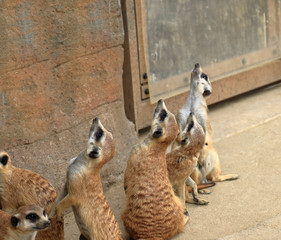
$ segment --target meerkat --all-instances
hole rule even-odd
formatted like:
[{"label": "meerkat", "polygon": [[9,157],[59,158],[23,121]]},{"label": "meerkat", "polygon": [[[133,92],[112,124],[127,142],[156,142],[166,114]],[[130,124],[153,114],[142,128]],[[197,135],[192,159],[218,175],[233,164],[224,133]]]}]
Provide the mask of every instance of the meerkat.
[{"label": "meerkat", "polygon": [[[10,157],[8,153],[4,151],[0,151],[0,200],[1,206],[3,210],[10,213],[14,211],[18,208],[25,205],[31,205],[35,204],[45,209],[46,213],[49,214],[57,196],[55,189],[47,179],[40,175],[36,173],[26,169],[17,168],[13,165]],[[54,222],[52,221],[50,226],[47,230],[41,231],[36,235],[36,240],[47,240],[51,239],[56,240],[64,240],[64,228],[63,224]]]},{"label": "meerkat", "polygon": [[34,240],[36,235],[39,230],[42,230],[50,226],[50,221],[44,209],[36,205],[25,205],[18,208],[14,214],[10,214],[6,212],[0,210],[0,240]]},{"label": "meerkat", "polygon": [[[209,96],[212,92],[211,83],[208,76],[204,73],[203,73],[199,63],[197,63],[191,73],[191,78],[190,95],[187,102],[183,108],[179,112],[177,118],[179,126],[179,129],[182,129],[186,121],[186,118],[191,111],[195,114],[196,118],[203,129],[205,134],[205,144],[202,149],[198,161],[198,166],[191,175],[191,177],[197,184],[206,183],[208,180],[214,182],[229,180],[233,180],[238,178],[238,174],[232,174],[221,176],[221,168],[220,163],[217,152],[212,143],[212,129],[208,115],[208,109],[205,97]],[[176,146],[181,139],[180,133],[177,140]],[[209,193],[209,190],[201,190],[202,193]]]},{"label": "meerkat", "polygon": [[59,221],[64,212],[68,207],[72,207],[78,227],[83,236],[80,236],[80,239],[97,240],[111,239],[118,240],[122,240],[121,232],[114,216],[107,202],[102,188],[100,172],[104,164],[113,158],[115,149],[113,138],[111,133],[104,128],[98,118],[95,118],[92,123],[89,134],[89,137],[86,149],[75,158],[70,161],[67,170],[67,177],[65,186],[58,199],[56,202],[55,213]]},{"label": "meerkat", "polygon": [[[208,201],[201,199],[199,199],[198,195],[197,186],[190,176],[196,167],[199,155],[201,150],[204,145],[205,141],[205,135],[203,129],[196,119],[195,115],[191,112],[188,117],[186,126],[183,130],[181,144],[181,146],[175,149],[171,152],[166,155],[168,174],[170,180],[176,194],[181,199],[183,206],[187,202],[191,203],[195,203],[199,205],[204,205],[208,204]],[[190,197],[188,191],[186,191],[186,180],[192,188],[192,192],[193,198]]]},{"label": "meerkat", "polygon": [[205,139],[208,139],[212,134],[212,130],[210,122],[208,116],[208,109],[205,98],[206,97],[212,94],[212,88],[211,83],[208,76],[203,72],[198,62],[191,73],[190,94],[186,103],[179,111],[177,115],[177,121],[179,129],[179,133],[176,140],[173,144],[173,149],[181,145],[182,135],[183,129],[185,128],[188,117],[191,111],[193,112],[198,122],[202,127],[205,134]]},{"label": "meerkat", "polygon": [[156,106],[150,132],[143,142],[133,147],[128,160],[124,178],[124,185],[127,201],[125,209],[122,215],[122,219],[129,235],[134,239],[156,239],[160,240],[169,239],[183,230],[184,226],[188,220],[188,213],[174,192],[168,177],[166,159],[166,151],[168,147],[177,136],[178,129],[175,116],[167,109],[163,100],[159,100]]}]

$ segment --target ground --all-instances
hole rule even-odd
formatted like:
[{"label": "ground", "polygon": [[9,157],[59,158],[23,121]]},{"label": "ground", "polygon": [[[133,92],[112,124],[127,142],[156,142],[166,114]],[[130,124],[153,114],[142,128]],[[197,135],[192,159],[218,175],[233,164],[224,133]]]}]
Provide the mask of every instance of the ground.
[{"label": "ground", "polygon": [[[174,237],[175,240],[186,240],[190,239],[197,240],[209,239],[232,240],[245,239],[249,240],[270,239],[281,239],[281,189],[279,185],[281,173],[280,163],[281,157],[280,147],[281,143],[281,83],[279,83],[212,106],[209,113],[214,133],[214,144],[218,152],[221,161],[223,174],[234,173],[239,174],[239,180],[219,183],[213,188],[211,195],[200,195],[209,201],[208,206],[186,205],[190,215],[190,219],[185,227],[184,232]],[[121,220],[121,213],[125,205],[125,198],[122,182],[111,187],[106,193],[109,204],[116,217],[123,234],[123,239],[129,240]],[[65,240],[78,240],[79,232],[75,223],[72,213],[66,214],[65,227]]]}]

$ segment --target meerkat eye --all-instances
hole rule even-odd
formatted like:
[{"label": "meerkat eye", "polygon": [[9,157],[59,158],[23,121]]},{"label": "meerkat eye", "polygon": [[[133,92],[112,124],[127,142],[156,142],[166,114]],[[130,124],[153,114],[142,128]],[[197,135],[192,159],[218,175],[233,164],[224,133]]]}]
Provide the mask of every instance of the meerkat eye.
[{"label": "meerkat eye", "polygon": [[206,74],[202,73],[201,76],[201,78],[206,79],[204,80],[208,81],[208,76]]},{"label": "meerkat eye", "polygon": [[167,116],[167,113],[164,109],[160,112],[159,117],[161,122],[163,122]]},{"label": "meerkat eye", "polygon": [[46,216],[46,213],[44,209],[43,211],[43,215]]},{"label": "meerkat eye", "polygon": [[95,137],[97,141],[101,141],[100,140],[102,137],[104,133],[104,131],[100,128],[99,127],[95,134]]},{"label": "meerkat eye", "polygon": [[27,215],[26,218],[27,219],[28,219],[32,222],[34,222],[39,219],[39,216],[38,215],[34,213],[31,213]]},{"label": "meerkat eye", "polygon": [[188,126],[187,132],[188,131],[190,131],[194,126],[194,122],[192,121]]},{"label": "meerkat eye", "polygon": [[20,221],[17,217],[13,216],[12,216],[11,220],[11,224],[15,227],[17,226]]},{"label": "meerkat eye", "polygon": [[7,163],[8,161],[8,156],[6,155],[4,155],[0,160],[1,163],[4,167]]}]

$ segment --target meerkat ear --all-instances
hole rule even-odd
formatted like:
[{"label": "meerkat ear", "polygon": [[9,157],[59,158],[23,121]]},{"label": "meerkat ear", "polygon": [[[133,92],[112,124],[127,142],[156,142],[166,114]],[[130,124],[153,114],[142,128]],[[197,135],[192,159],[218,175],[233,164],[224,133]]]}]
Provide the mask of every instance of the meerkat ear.
[{"label": "meerkat ear", "polygon": [[16,217],[14,216],[12,216],[11,219],[11,223],[15,228],[17,226],[20,220]]},{"label": "meerkat ear", "polygon": [[9,158],[7,155],[3,155],[0,160],[1,163],[4,167],[7,163]]}]

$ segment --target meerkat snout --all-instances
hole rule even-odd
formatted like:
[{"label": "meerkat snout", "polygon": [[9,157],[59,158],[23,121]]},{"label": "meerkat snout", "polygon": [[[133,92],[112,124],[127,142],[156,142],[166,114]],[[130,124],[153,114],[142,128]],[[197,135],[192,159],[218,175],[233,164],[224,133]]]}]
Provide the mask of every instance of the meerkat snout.
[{"label": "meerkat snout", "polygon": [[94,147],[90,153],[89,152],[89,157],[91,158],[95,158],[94,159],[99,157],[100,155],[100,151],[99,147]]},{"label": "meerkat snout", "polygon": [[205,90],[203,93],[204,98],[205,97],[211,95],[211,91],[209,90]]}]

